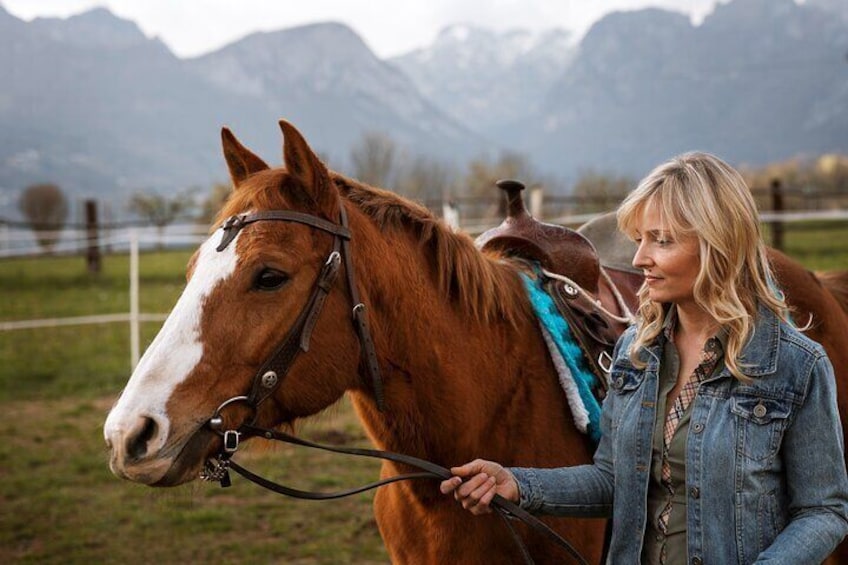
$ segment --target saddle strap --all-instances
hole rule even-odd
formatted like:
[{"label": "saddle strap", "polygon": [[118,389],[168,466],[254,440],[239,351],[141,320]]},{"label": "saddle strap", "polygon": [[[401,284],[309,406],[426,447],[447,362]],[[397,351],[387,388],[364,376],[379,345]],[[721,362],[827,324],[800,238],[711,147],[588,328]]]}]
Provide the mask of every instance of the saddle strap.
[{"label": "saddle strap", "polygon": [[543,285],[544,289],[553,299],[558,311],[566,321],[573,336],[588,362],[593,373],[599,377],[602,397],[606,393],[608,377],[614,348],[618,338],[628,325],[598,306],[586,293],[571,285],[554,279],[548,279]]},{"label": "saddle strap", "polygon": [[[276,430],[272,430],[244,424],[238,432],[246,436],[253,436],[336,453],[388,460],[422,470],[421,471],[399,475],[370,483],[364,486],[331,493],[320,493],[290,488],[256,475],[229,459],[226,465],[243,477],[265,488],[286,496],[303,499],[316,500],[336,499],[356,494],[395,482],[414,479],[424,479],[445,480],[453,476],[449,469],[428,461],[408,455],[375,449],[329,446],[316,443]],[[520,549],[526,563],[533,564],[533,560],[519,535],[510,522],[510,518],[518,519],[562,548],[580,565],[589,564],[572,545],[543,522],[516,504],[496,494],[491,505],[503,519]]]}]

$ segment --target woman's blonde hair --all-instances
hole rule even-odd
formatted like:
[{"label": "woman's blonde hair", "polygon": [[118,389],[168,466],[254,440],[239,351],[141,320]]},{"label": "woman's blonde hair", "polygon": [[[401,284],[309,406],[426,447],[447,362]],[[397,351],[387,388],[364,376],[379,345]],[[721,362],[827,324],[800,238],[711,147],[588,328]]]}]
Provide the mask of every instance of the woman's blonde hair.
[{"label": "woman's blonde hair", "polygon": [[[633,239],[646,207],[656,207],[663,222],[673,238],[698,237],[700,268],[694,284],[694,301],[728,331],[724,363],[732,374],[740,380],[749,380],[741,371],[738,359],[742,349],[753,331],[758,305],[763,305],[785,320],[788,310],[781,292],[776,288],[762,238],[756,205],[748,187],[739,173],[721,159],[706,153],[694,152],[681,155],[655,168],[622,203],[617,212],[618,227],[624,233]],[[663,304],[652,302],[648,297],[647,287],[643,285],[639,292],[639,301],[637,333],[630,351],[631,360],[640,367],[646,365],[637,357],[640,348],[652,342],[662,331],[665,310]]]}]

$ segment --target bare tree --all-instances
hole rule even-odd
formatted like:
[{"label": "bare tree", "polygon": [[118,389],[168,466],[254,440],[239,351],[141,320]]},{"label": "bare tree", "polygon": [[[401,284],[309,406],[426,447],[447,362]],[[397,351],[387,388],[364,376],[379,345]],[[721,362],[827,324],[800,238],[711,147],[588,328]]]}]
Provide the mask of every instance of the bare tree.
[{"label": "bare tree", "polygon": [[606,173],[601,173],[591,169],[581,172],[573,188],[573,196],[580,200],[582,213],[590,213],[606,211],[616,208],[626,194],[636,186],[636,181],[629,177]]},{"label": "bare tree", "polygon": [[524,155],[508,151],[502,153],[495,162],[485,157],[478,158],[471,161],[465,183],[468,197],[497,197],[496,181],[504,179],[512,179],[527,183],[538,181],[529,161]]},{"label": "bare tree", "polygon": [[483,157],[472,160],[469,164],[468,172],[465,178],[465,193],[461,195],[477,200],[489,202],[484,207],[476,206],[477,210],[469,214],[473,217],[488,219],[503,218],[506,213],[506,199],[504,194],[496,188],[496,181],[504,179],[514,179],[529,185],[538,183],[539,179],[527,158],[521,154],[507,151],[502,153],[496,161],[492,161],[487,157]]},{"label": "bare tree", "polygon": [[456,172],[446,165],[434,159],[424,156],[417,156],[405,167],[401,171],[396,183],[398,193],[425,203],[430,203],[444,199],[450,199],[455,191],[457,182],[456,177]]},{"label": "bare tree", "polygon": [[215,219],[218,213],[223,207],[233,190],[230,184],[224,183],[215,183],[210,192],[203,201],[201,208],[199,221],[210,225]]},{"label": "bare tree", "polygon": [[156,227],[159,235],[160,242],[159,247],[161,247],[161,240],[166,226],[171,224],[182,214],[188,211],[195,203],[189,191],[185,191],[176,194],[172,198],[156,193],[135,192],[130,198],[129,209]]},{"label": "bare tree", "polygon": [[845,207],[845,199],[848,194],[848,155],[826,154],[814,159],[794,158],[757,167],[741,165],[739,169],[752,191],[761,210],[772,210],[774,205],[771,188],[774,181],[778,181],[783,188],[785,200],[783,204],[785,210],[828,209],[839,209]]},{"label": "bare tree", "polygon": [[57,185],[50,183],[45,183],[27,186],[24,190],[19,201],[19,208],[28,221],[40,246],[48,253],[52,251],[59,238],[59,234],[64,227],[68,214],[68,202],[63,192]]},{"label": "bare tree", "polygon": [[353,167],[353,176],[362,182],[379,187],[388,188],[396,169],[397,147],[394,141],[386,134],[379,132],[372,131],[364,133],[360,141],[351,151],[351,160]]}]

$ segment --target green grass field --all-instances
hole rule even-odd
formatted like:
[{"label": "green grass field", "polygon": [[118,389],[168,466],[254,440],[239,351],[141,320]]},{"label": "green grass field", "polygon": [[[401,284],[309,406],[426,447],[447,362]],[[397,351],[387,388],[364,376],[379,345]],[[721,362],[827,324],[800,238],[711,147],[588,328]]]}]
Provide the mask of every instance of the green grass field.
[{"label": "green grass field", "polygon": [[[203,483],[160,491],[118,480],[109,473],[101,428],[105,415],[129,376],[129,330],[126,324],[101,325],[0,332],[0,461],[0,563],[192,563],[211,560],[222,563],[384,563],[388,560],[372,517],[370,493],[332,503],[295,501],[274,495],[236,477],[230,490]],[[0,260],[1,321],[128,312],[128,256],[106,255],[102,274],[87,275],[82,257]],[[240,452],[239,461],[251,468],[297,488],[333,490],[375,480],[379,463],[286,447]],[[848,269],[848,223],[830,223],[786,231],[787,252],[811,269]],[[141,312],[166,313],[175,302],[184,284],[184,268],[191,252],[175,251],[141,255]],[[368,445],[348,402],[343,402],[299,429],[304,436],[319,439],[342,439],[346,445]],[[144,324],[142,346],[150,343],[160,324]]]},{"label": "green grass field", "polygon": [[[0,402],[9,399],[55,399],[74,395],[91,397],[120,391],[130,371],[129,325],[111,324],[24,330],[0,333]],[[82,257],[32,258],[0,261],[0,291],[3,297],[0,320],[20,320],[103,314],[125,313],[129,311],[129,261],[127,255],[109,255],[104,257],[102,272],[96,276],[88,275]],[[191,252],[143,253],[140,259],[140,311],[147,313],[167,313],[174,304],[184,285],[184,270]],[[142,344],[148,344],[158,331],[159,323],[147,323],[142,326]]]},{"label": "green grass field", "polygon": [[[819,221],[817,222],[799,222],[786,225],[784,229],[784,252],[797,260],[811,270],[848,270],[848,221]],[[769,243],[772,236],[770,226],[764,226],[764,236]]]},{"label": "green grass field", "polygon": [[[231,489],[201,482],[173,489],[151,489],[120,480],[111,475],[101,429],[105,416],[129,376],[129,329],[125,323],[0,332],[0,435],[0,546],[0,563],[248,563],[384,563],[388,561],[371,512],[371,493],[331,503],[292,500],[268,492],[234,475]],[[0,260],[0,321],[128,312],[128,256],[105,256],[101,275],[89,276],[81,257]],[[296,488],[328,491],[360,485],[378,478],[380,463],[288,447],[249,447],[238,456],[242,465]],[[141,312],[168,312],[182,290],[189,251],[142,254],[140,262]],[[322,441],[342,441],[347,445],[369,445],[346,400],[298,429],[300,434]],[[160,324],[144,324],[142,345],[150,343]]]}]

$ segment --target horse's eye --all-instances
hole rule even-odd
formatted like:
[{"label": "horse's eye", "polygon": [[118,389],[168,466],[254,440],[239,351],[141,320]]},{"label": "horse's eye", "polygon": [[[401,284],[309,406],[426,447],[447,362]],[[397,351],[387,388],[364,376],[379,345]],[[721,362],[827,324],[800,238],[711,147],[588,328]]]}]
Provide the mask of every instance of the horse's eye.
[{"label": "horse's eye", "polygon": [[283,286],[288,280],[288,276],[282,272],[269,268],[265,268],[259,272],[254,281],[254,287],[259,290],[276,290]]}]

